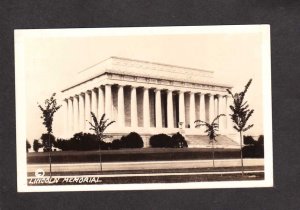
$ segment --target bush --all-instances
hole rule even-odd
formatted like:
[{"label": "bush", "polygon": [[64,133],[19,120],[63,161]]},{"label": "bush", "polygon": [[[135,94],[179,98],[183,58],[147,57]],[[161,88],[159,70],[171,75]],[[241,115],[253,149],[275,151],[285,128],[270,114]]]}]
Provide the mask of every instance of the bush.
[{"label": "bush", "polygon": [[26,150],[27,154],[28,152],[31,147],[31,145],[27,139],[26,142]]},{"label": "bush", "polygon": [[257,142],[258,145],[264,145],[264,135],[260,135]]},{"label": "bush", "polygon": [[114,139],[111,144],[111,149],[119,149],[123,147],[122,142],[118,139]]},{"label": "bush", "polygon": [[[262,135],[260,135],[257,142],[254,139],[252,143],[247,145],[243,147],[243,157],[248,157],[263,158],[264,156],[264,136]],[[251,138],[253,139],[252,136]]]},{"label": "bush", "polygon": [[253,138],[252,136],[244,136],[244,144],[247,145],[254,145],[256,142]]},{"label": "bush", "polygon": [[159,134],[151,136],[149,142],[151,146],[151,147],[158,148],[181,148],[188,147],[187,143],[184,137],[178,132],[171,137],[165,134]]},{"label": "bush", "polygon": [[[70,150],[83,151],[94,150],[98,150],[99,148],[99,143],[95,134],[85,133],[80,132],[82,133],[77,133],[70,139],[57,139],[53,144],[55,147],[60,149],[64,151]],[[117,139],[113,140],[113,142],[108,142],[100,141],[100,146],[101,150],[119,149],[122,148],[142,148],[143,146],[143,141],[140,135],[134,132],[133,132],[125,136],[122,137],[121,140]]]},{"label": "bush", "polygon": [[172,138],[169,136],[165,134],[156,134],[158,135],[154,135],[150,137],[149,142],[151,147],[156,148],[164,148],[171,147],[172,143]]},{"label": "bush", "polygon": [[[72,138],[68,140],[62,139],[58,139],[54,144],[54,146],[64,151],[71,150],[83,151],[92,150],[98,150],[99,148],[99,143],[97,140],[97,139],[96,135],[87,133],[83,133],[82,132],[74,134]],[[107,147],[104,145],[105,143],[106,142],[100,143],[101,149]]]},{"label": "bush", "polygon": [[39,148],[42,148],[43,147],[42,143],[38,142],[40,141],[36,139],[33,141],[33,150],[36,152],[38,152]]},{"label": "bush", "polygon": [[263,158],[264,156],[264,147],[262,146],[246,145],[248,146],[244,146],[242,150],[243,150],[243,157],[250,158]]},{"label": "bush", "polygon": [[186,142],[185,138],[178,132],[172,136],[172,143],[171,147],[176,148],[184,148],[188,147],[187,140]]},{"label": "bush", "polygon": [[55,139],[54,135],[46,133],[45,133],[39,138],[42,140],[42,144],[44,148],[43,149],[44,152],[48,152],[50,149],[52,152],[52,146],[54,145]]},{"label": "bush", "polygon": [[125,148],[142,148],[144,145],[143,140],[139,134],[135,132],[132,132],[130,133],[126,136],[122,136],[120,142],[121,140],[121,145]]}]

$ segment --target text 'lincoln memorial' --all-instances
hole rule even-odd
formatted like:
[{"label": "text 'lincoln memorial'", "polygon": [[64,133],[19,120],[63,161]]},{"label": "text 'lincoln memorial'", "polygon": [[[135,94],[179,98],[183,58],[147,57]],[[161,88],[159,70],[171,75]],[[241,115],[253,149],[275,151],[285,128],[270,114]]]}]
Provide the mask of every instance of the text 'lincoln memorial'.
[{"label": "text 'lincoln memorial'", "polygon": [[116,122],[106,130],[112,136],[121,136],[133,131],[145,136],[162,133],[169,134],[173,134],[177,132],[184,132],[185,135],[206,135],[204,132],[204,127],[195,128],[194,121],[199,119],[210,122],[219,114],[224,114],[227,116],[219,118],[219,132],[223,137],[228,136],[232,133],[231,124],[231,120],[229,116],[229,96],[226,89],[232,87],[228,85],[213,83],[213,72],[205,70],[162,64],[117,57],[111,57],[86,69],[79,73],[78,77],[81,78],[76,83],[62,90],[64,101],[63,105],[65,114],[65,136],[71,136],[75,133],[80,132],[89,132],[91,117],[91,110],[100,118],[104,112],[109,120],[115,120]]}]

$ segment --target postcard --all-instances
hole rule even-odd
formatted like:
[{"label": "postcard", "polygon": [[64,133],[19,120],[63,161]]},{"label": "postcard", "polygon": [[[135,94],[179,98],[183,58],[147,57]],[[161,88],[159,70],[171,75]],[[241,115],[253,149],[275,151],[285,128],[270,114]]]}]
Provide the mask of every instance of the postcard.
[{"label": "postcard", "polygon": [[65,29],[25,29],[15,30],[15,56],[17,175],[18,192],[77,191],[138,190],[224,188],[273,187],[271,79],[270,25],[235,25],[233,26],[201,26]]}]

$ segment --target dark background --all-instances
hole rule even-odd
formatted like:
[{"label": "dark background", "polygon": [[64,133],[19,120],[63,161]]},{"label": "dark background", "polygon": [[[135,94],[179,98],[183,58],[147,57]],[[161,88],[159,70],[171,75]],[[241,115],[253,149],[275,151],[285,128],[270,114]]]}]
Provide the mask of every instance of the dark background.
[{"label": "dark background", "polygon": [[[299,39],[300,35],[300,4],[298,0],[292,1],[227,0],[193,1],[184,0],[168,1],[135,1],[131,0],[73,1],[60,0],[44,1],[0,1],[0,85],[1,89],[0,100],[0,128],[1,182],[0,209],[300,209],[299,188],[299,146],[299,112],[300,89],[299,85],[300,51]],[[14,29],[53,28],[132,27],[143,26],[174,26],[197,25],[230,25],[233,24],[271,24],[272,73],[273,131],[274,161],[274,188],[185,190],[134,191],[94,192],[23,193],[17,193],[16,181],[15,100],[14,61]]]}]

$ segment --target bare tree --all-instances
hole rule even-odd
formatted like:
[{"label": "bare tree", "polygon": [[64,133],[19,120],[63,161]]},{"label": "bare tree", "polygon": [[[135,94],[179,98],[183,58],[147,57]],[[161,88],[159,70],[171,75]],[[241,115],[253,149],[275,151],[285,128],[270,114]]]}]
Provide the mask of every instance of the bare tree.
[{"label": "bare tree", "polygon": [[232,112],[232,114],[230,114],[232,120],[234,124],[233,128],[240,134],[240,143],[241,157],[242,175],[244,175],[243,153],[242,149],[243,147],[243,132],[249,130],[252,126],[253,128],[253,124],[247,125],[247,123],[249,119],[252,115],[254,111],[253,109],[249,109],[249,105],[244,100],[245,95],[252,81],[252,79],[250,79],[242,92],[233,94],[228,88],[227,91],[232,97],[233,99],[233,105],[229,105]]},{"label": "bare tree", "polygon": [[205,126],[206,126],[205,134],[206,132],[209,138],[209,143],[213,144],[212,145],[212,151],[213,163],[213,167],[215,167],[215,160],[214,162],[215,157],[214,152],[215,154],[214,147],[214,142],[217,142],[216,137],[217,136],[219,135],[217,133],[219,126],[218,122],[217,124],[218,119],[222,116],[226,116],[225,114],[221,114],[217,116],[216,116],[211,123],[206,122],[201,120],[197,120],[195,121],[196,125],[196,127]]},{"label": "bare tree", "polygon": [[102,115],[99,121],[93,112],[91,112],[92,120],[93,118],[93,123],[89,122],[89,123],[91,126],[90,130],[93,130],[95,133],[96,134],[99,145],[99,155],[100,171],[102,171],[102,166],[101,149],[101,142],[105,139],[111,137],[109,136],[104,134],[104,132],[108,126],[109,126],[116,121],[110,121],[109,123],[109,119],[105,119],[105,114]]}]

